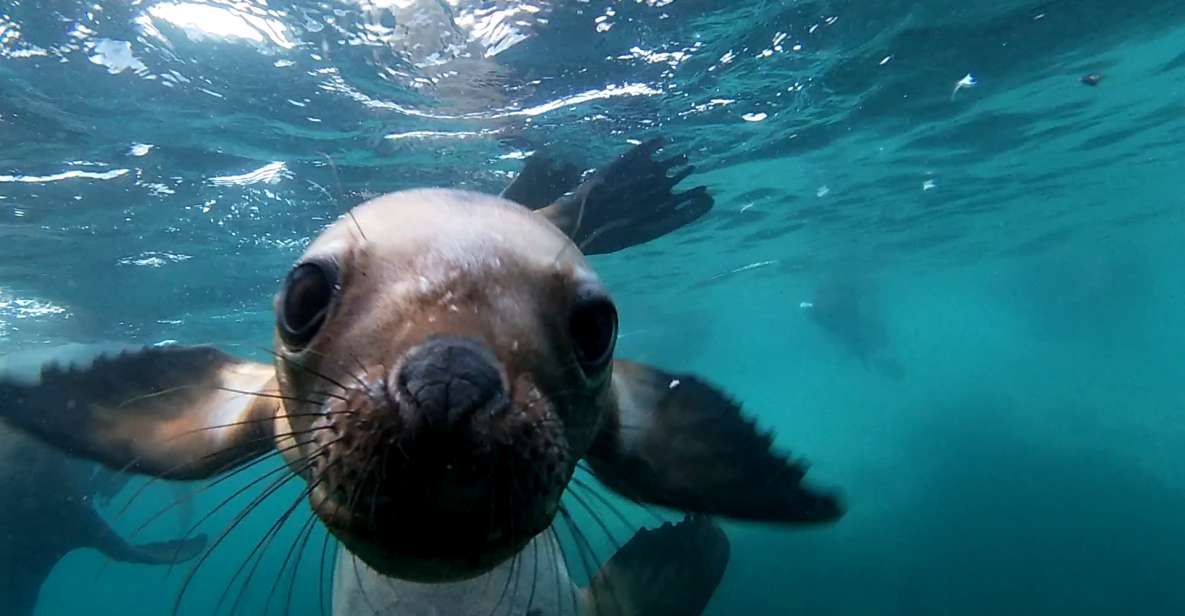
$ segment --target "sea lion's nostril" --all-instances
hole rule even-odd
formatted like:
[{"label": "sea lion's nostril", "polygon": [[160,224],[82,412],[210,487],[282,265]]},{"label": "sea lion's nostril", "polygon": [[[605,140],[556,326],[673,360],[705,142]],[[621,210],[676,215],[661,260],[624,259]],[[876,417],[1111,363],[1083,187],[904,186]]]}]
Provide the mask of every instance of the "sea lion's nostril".
[{"label": "sea lion's nostril", "polygon": [[505,393],[500,376],[489,353],[476,341],[455,337],[435,337],[412,349],[407,355],[398,374],[394,380],[422,415],[427,424],[435,428],[449,428],[457,426],[468,420],[474,412],[504,397]]}]

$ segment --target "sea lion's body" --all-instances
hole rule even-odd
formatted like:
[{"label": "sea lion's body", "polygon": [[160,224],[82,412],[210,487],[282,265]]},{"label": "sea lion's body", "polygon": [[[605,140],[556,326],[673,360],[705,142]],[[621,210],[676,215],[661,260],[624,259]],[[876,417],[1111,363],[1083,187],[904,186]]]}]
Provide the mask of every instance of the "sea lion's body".
[{"label": "sea lion's body", "polygon": [[[333,616],[367,615],[384,616],[430,615],[435,616],[487,616],[494,613],[510,616],[696,616],[703,610],[722,574],[729,558],[730,546],[726,536],[706,517],[689,517],[676,524],[664,523],[659,529],[641,529],[604,564],[587,587],[580,587],[571,576],[569,556],[559,543],[555,527],[535,537],[514,559],[504,562],[478,578],[445,584],[425,584],[391,578],[375,571],[347,552],[340,552],[335,566]],[[574,556],[581,566],[590,566]]]},{"label": "sea lion's body", "polygon": [[[0,423],[0,492],[3,496],[3,504],[0,508],[0,603],[6,616],[29,616],[33,613],[41,587],[59,561],[70,552],[80,548],[95,548],[112,558],[134,562],[173,562],[162,558],[166,551],[157,546],[148,550],[127,544],[109,528],[92,506],[91,499],[102,487],[93,481],[96,464],[66,455],[54,448]],[[199,540],[188,544],[178,544],[180,560],[192,559],[205,543]]]},{"label": "sea lion's body", "polygon": [[360,614],[382,616],[401,616],[405,614],[452,616],[486,616],[491,613],[524,616],[532,612],[542,616],[574,616],[587,614],[584,590],[571,580],[562,556],[549,535],[534,539],[525,549],[518,561],[506,561],[479,578],[445,584],[427,584],[404,581],[383,576],[345,552],[340,553],[335,566],[333,600],[333,616]]},{"label": "sea lion's body", "polygon": [[[790,524],[828,523],[843,514],[837,495],[804,485],[805,467],[772,449],[772,436],[759,432],[734,401],[701,379],[614,357],[619,318],[612,298],[581,249],[613,251],[674,229],[706,211],[673,206],[701,201],[702,189],[672,196],[668,189],[689,172],[667,179],[665,162],[641,182],[635,177],[648,155],[642,148],[546,208],[468,191],[433,189],[401,191],[366,201],[321,234],[290,271],[276,299],[274,363],[241,360],[206,346],[149,347],[64,368],[51,363],[26,382],[0,377],[0,417],[33,435],[112,467],[177,479],[205,479],[271,454],[283,457],[292,476],[303,480],[308,505],[340,545],[334,600],[336,615],[381,613],[643,616],[695,616],[705,607],[729,560],[727,540],[707,515]],[[588,506],[578,494],[563,502],[579,462],[607,488],[633,501],[693,513],[681,523],[638,532],[592,575],[587,587],[575,592],[560,550],[547,546],[554,523],[575,524],[567,507]],[[661,215],[646,221],[621,206],[651,207]],[[535,592],[518,585],[530,566]],[[564,608],[564,593],[575,599],[576,612]]]},{"label": "sea lion's body", "polygon": [[0,600],[5,605],[6,613],[32,615],[40,588],[52,569],[65,554],[80,546],[76,520],[63,518],[63,514],[73,517],[77,513],[76,503],[88,496],[83,484],[86,463],[72,459],[44,444],[0,424],[0,493],[4,494],[4,506],[0,508]]}]

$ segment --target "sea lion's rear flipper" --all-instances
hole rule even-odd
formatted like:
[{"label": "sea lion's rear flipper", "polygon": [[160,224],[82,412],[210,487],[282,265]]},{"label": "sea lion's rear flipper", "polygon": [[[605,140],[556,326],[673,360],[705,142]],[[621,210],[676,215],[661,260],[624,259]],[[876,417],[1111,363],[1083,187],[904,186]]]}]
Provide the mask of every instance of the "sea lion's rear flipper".
[{"label": "sea lion's rear flipper", "polygon": [[682,192],[673,193],[672,189],[693,171],[694,167],[685,167],[668,177],[668,172],[687,163],[687,158],[684,154],[661,161],[651,158],[663,144],[662,138],[654,138],[636,146],[608,165],[600,169],[571,193],[560,198],[539,211],[570,237],[585,254],[605,254],[647,242],[698,220],[712,209],[715,201],[703,185]]},{"label": "sea lion's rear flipper", "polygon": [[685,511],[749,520],[788,523],[821,523],[835,521],[844,511],[837,495],[804,485],[806,465],[772,451],[773,436],[759,432],[752,420],[745,417],[739,405],[694,375],[672,374],[649,366],[618,360],[613,366],[613,403],[594,446],[586,457],[593,472],[605,485],[631,499]]},{"label": "sea lion's rear flipper", "polygon": [[537,151],[527,158],[522,170],[509,186],[502,191],[501,197],[513,201],[533,210],[539,210],[552,203],[577,185],[581,176],[581,169],[575,165],[567,162],[561,162],[545,151]]},{"label": "sea lion's rear flipper", "polygon": [[689,516],[677,524],[666,523],[654,530],[642,529],[614,554],[595,575],[586,592],[588,607],[585,613],[595,616],[697,616],[702,613],[722,578],[730,557],[730,545],[725,533],[706,516]]},{"label": "sea lion's rear flipper", "polygon": [[151,543],[133,544],[128,542],[106,523],[93,508],[84,506],[83,519],[78,531],[84,534],[80,541],[81,545],[95,548],[111,559],[123,562],[143,564],[175,564],[189,561],[201,554],[207,543],[207,536],[201,533],[192,537]]},{"label": "sea lion's rear flipper", "polygon": [[0,418],[13,426],[67,452],[120,470],[179,479],[205,478],[272,450],[272,418],[280,403],[265,390],[274,388],[274,372],[271,366],[240,361],[210,347],[156,346],[80,360],[64,366],[52,361],[31,372],[8,371],[0,374]]}]

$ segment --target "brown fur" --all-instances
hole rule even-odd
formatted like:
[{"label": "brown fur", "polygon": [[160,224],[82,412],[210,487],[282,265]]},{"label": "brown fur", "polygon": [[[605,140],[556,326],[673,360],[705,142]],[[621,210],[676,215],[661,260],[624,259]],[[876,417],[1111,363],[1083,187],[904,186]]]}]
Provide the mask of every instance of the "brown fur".
[{"label": "brown fur", "polygon": [[[315,399],[338,382],[352,392],[328,406],[339,413],[322,418],[292,417],[277,432],[317,431],[309,443],[291,450],[288,459],[316,484],[310,500],[328,525],[350,550],[376,569],[408,579],[430,581],[476,576],[509,557],[549,525],[569,477],[599,428],[607,380],[589,381],[574,362],[566,333],[567,308],[582,290],[600,283],[563,233],[526,209],[492,197],[452,191],[412,191],[371,201],[317,239],[300,261],[331,261],[337,269],[340,289],[324,325],[306,349],[290,350],[277,335],[277,370],[283,390],[294,398]],[[477,339],[492,351],[513,409],[504,417],[477,423],[481,435],[463,456],[481,468],[471,482],[490,492],[478,501],[492,503],[488,510],[451,512],[433,505],[470,486],[455,486],[429,464],[416,464],[425,454],[416,443],[420,419],[399,396],[386,394],[408,351],[438,333]],[[381,469],[393,478],[384,486],[366,472],[383,458]],[[407,508],[404,499],[416,499],[417,507]]]}]

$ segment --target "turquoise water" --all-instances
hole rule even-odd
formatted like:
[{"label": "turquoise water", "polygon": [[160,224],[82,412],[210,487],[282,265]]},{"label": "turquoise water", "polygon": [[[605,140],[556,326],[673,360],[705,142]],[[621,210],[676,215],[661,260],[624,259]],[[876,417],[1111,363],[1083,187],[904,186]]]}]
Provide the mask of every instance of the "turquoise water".
[{"label": "turquoise water", "polygon": [[[497,193],[519,169],[525,153],[547,145],[594,167],[650,135],[661,134],[698,167],[684,185],[707,184],[717,203],[703,220],[649,244],[592,260],[614,293],[623,322],[617,355],[701,374],[725,388],[778,435],[778,446],[812,462],[811,480],[841,487],[850,511],[832,527],[791,529],[722,521],[732,543],[732,559],[708,614],[1170,614],[1185,609],[1185,458],[1184,203],[1179,182],[1185,169],[1185,9],[1170,1],[991,2],[535,2],[274,2],[0,3],[0,355],[77,342],[208,343],[265,362],[274,320],[270,302],[289,266],[319,231],[366,196],[413,186],[449,185]],[[112,563],[88,549],[66,555],[44,585],[36,614],[169,614],[188,570]],[[300,491],[289,484],[213,551],[190,585],[179,613],[209,615],[240,564]],[[302,509],[284,526],[245,592],[246,613],[261,613],[278,578],[269,613],[281,613],[292,573],[281,567],[309,517]],[[252,477],[237,477],[154,522],[145,534],[159,540],[197,521]],[[312,525],[288,613],[319,614],[318,577],[324,531]],[[173,500],[175,491],[154,485],[119,515],[139,479],[102,511],[126,533]],[[214,537],[258,490],[202,522]],[[582,524],[603,560],[613,543],[587,518]],[[621,503],[631,523],[654,525],[651,515]],[[619,541],[633,531],[607,517]],[[812,319],[831,305],[837,320]],[[967,74],[977,85],[955,89]]]}]

